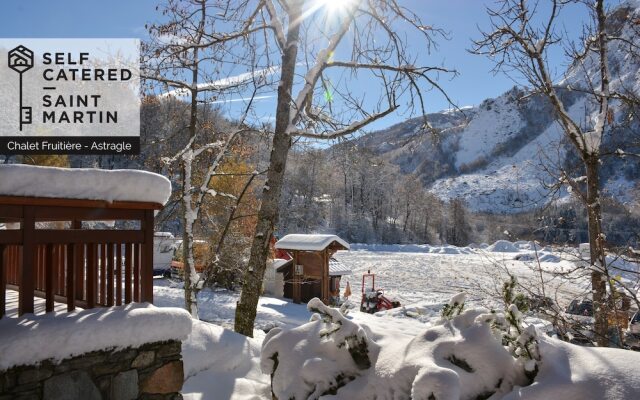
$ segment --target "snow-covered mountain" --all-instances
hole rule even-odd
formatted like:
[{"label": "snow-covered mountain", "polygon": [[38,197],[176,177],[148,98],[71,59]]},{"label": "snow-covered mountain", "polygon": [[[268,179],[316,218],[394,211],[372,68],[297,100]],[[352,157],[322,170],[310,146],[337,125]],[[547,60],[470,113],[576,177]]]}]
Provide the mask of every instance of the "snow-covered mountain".
[{"label": "snow-covered mountain", "polygon": [[[551,200],[545,184],[554,179],[549,173],[557,165],[569,163],[571,159],[567,152],[571,147],[564,143],[563,133],[553,118],[552,108],[543,97],[529,94],[524,89],[514,88],[498,97],[486,100],[476,107],[467,107],[459,111],[446,111],[429,115],[428,121],[438,133],[437,137],[424,130],[422,118],[416,118],[358,138],[356,143],[369,149],[388,161],[399,166],[403,173],[418,175],[429,190],[443,199],[464,198],[472,211],[514,213],[539,207]],[[574,89],[587,86],[585,75],[597,84],[598,74],[596,67],[587,61],[586,66],[570,67],[559,85],[565,107],[575,120],[587,123],[595,110],[587,95]],[[622,202],[636,201],[633,191],[640,181],[639,165],[631,160],[609,159],[603,167],[603,179],[606,192]],[[624,42],[612,42],[609,47],[609,63],[612,76],[612,89],[623,88],[640,93],[640,61],[631,55]],[[609,20],[610,29],[618,36],[632,38],[640,17],[640,3],[633,1],[625,3],[613,12]],[[609,146],[613,151],[621,135],[630,135],[627,128],[609,136]],[[614,104],[616,122],[625,118],[619,104]]]}]

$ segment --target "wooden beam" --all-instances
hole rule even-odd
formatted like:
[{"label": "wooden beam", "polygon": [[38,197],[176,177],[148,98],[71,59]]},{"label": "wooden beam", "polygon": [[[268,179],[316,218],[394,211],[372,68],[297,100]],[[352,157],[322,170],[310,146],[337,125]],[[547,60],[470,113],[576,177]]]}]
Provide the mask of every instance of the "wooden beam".
[{"label": "wooden beam", "polygon": [[35,218],[39,221],[49,221],[88,220],[94,221],[109,220],[142,220],[146,210],[142,209],[96,208],[67,207],[34,206],[35,210]]},{"label": "wooden beam", "polygon": [[0,205],[35,206],[58,207],[74,207],[104,209],[144,209],[158,210],[163,208],[162,204],[150,202],[118,201],[109,202],[101,200],[70,199],[37,197],[9,196],[0,196]]},{"label": "wooden beam", "polygon": [[144,236],[144,243],[142,247],[141,284],[141,301],[146,302],[153,303],[153,274],[154,230],[154,214],[153,210],[147,210],[145,213],[145,218],[142,225]]},{"label": "wooden beam", "polygon": [[[75,250],[74,253],[75,279],[75,290],[76,300],[84,300],[84,283],[85,279],[84,268],[84,243],[81,241],[76,241],[74,245]],[[74,220],[72,223],[72,230],[80,230],[82,227],[82,221]]]},{"label": "wooden beam", "polygon": [[0,218],[5,219],[5,218],[13,220],[17,220],[20,221],[23,217],[23,208],[21,204],[13,205],[0,204]]},{"label": "wooden beam", "polygon": [[106,281],[107,261],[107,251],[106,244],[100,244],[100,265],[99,272],[100,270],[99,277],[99,304],[106,305],[106,285],[107,279]]},{"label": "wooden beam", "polygon": [[5,245],[0,244],[0,319],[5,315],[6,311],[6,280],[5,275],[6,277],[5,264],[6,266],[5,259]]},{"label": "wooden beam", "polygon": [[54,265],[53,244],[48,244],[45,248],[45,253],[44,257],[45,265],[45,306],[46,312],[52,312],[54,308],[55,288],[55,280],[56,278]]},{"label": "wooden beam", "polygon": [[65,291],[67,303],[67,311],[73,311],[75,308],[75,266],[74,268],[75,260],[75,256],[76,246],[73,244],[68,244],[66,248],[66,289]]},{"label": "wooden beam", "polygon": [[46,312],[51,312],[54,310],[55,284],[54,257],[52,244],[47,244],[45,248],[45,306]]},{"label": "wooden beam", "polygon": [[140,252],[141,246],[136,243],[133,246],[133,302],[139,302],[140,300]]},{"label": "wooden beam", "polygon": [[107,271],[107,298],[106,305],[110,307],[114,305],[114,243],[107,243],[107,261],[106,265]]},{"label": "wooden beam", "polygon": [[298,251],[293,251],[293,260],[294,260],[292,269],[293,273],[293,289],[292,287],[293,302],[297,304],[301,303],[301,285],[300,276],[296,272],[296,267],[298,264]]},{"label": "wooden beam", "polygon": [[22,259],[20,275],[20,282],[18,315],[20,316],[26,313],[34,313],[34,289],[35,279],[34,266],[36,246],[34,241],[35,223],[33,212],[33,208],[24,206],[22,228]]},{"label": "wooden beam", "polygon": [[122,265],[123,261],[122,254],[122,244],[117,242],[116,247],[116,305],[118,306],[122,305],[122,277],[123,279],[122,272]]},{"label": "wooden beam", "polygon": [[144,233],[140,230],[97,230],[81,229],[61,230],[39,229],[33,232],[33,242],[37,244],[45,244],[49,243],[58,244],[81,243],[102,243],[119,241],[125,243],[142,243],[144,239]]},{"label": "wooden beam", "polygon": [[4,245],[15,244],[22,244],[23,235],[22,230],[14,230],[8,229],[10,230],[0,230],[0,244]]},{"label": "wooden beam", "polygon": [[96,304],[97,275],[98,263],[98,255],[97,244],[92,243],[87,245],[87,272],[86,276],[87,280],[86,285],[86,298],[87,308],[94,308]]},{"label": "wooden beam", "polygon": [[321,281],[322,285],[321,294],[323,303],[329,306],[329,279],[328,260],[329,262],[328,255],[328,250],[326,249],[322,251],[322,279]]},{"label": "wooden beam", "polygon": [[131,287],[132,279],[132,268],[133,262],[132,247],[132,243],[125,243],[125,273],[124,286],[125,284],[124,290],[125,304],[131,303],[132,299],[132,285]]}]

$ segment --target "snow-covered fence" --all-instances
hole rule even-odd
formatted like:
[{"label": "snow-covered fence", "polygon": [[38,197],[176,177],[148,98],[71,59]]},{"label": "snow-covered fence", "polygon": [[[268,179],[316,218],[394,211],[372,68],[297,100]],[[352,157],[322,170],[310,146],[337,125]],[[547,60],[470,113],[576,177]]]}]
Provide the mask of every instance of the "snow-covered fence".
[{"label": "snow-covered fence", "polygon": [[[34,312],[34,296],[45,297],[46,312],[53,311],[55,301],[66,303],[69,312],[77,306],[87,308],[153,301],[153,251],[154,211],[162,208],[172,190],[169,181],[162,176],[142,171],[110,171],[86,169],[65,169],[10,165],[0,167],[3,179],[0,183],[0,222],[5,224],[6,229],[0,229],[0,318],[5,315],[5,289],[9,288],[19,291],[18,315]],[[83,221],[120,221],[138,221],[139,229],[96,229]]]}]

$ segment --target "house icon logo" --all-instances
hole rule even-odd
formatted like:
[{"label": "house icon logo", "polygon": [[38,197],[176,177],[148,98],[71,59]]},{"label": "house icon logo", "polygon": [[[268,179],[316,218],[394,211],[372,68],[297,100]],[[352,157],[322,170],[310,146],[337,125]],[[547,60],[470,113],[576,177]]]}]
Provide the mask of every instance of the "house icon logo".
[{"label": "house icon logo", "polygon": [[8,64],[9,68],[17,72],[18,72],[20,85],[19,90],[20,95],[19,102],[19,128],[22,132],[23,124],[32,124],[32,107],[27,107],[23,106],[23,84],[22,79],[23,73],[32,68],[34,64],[34,52],[22,45],[20,45],[8,52]]}]

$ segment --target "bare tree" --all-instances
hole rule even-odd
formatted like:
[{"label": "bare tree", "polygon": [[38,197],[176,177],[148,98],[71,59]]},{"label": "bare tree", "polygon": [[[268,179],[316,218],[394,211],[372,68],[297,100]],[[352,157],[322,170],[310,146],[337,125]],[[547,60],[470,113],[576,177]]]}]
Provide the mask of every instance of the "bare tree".
[{"label": "bare tree", "polygon": [[[151,37],[143,46],[142,76],[149,85],[149,90],[163,98],[184,98],[185,112],[189,114],[188,125],[176,128],[175,135],[187,135],[186,144],[171,157],[164,158],[163,162],[168,166],[179,164],[178,178],[180,185],[180,194],[182,227],[185,306],[194,318],[198,318],[197,295],[205,279],[196,272],[193,246],[196,225],[201,219],[201,212],[206,199],[217,196],[226,196],[236,199],[232,194],[216,192],[210,183],[223,159],[230,151],[236,138],[248,130],[243,124],[246,112],[236,125],[223,132],[216,132],[211,124],[204,124],[200,117],[203,105],[236,91],[245,86],[252,86],[254,95],[260,84],[257,79],[261,74],[251,72],[245,75],[230,76],[231,72],[217,70],[216,63],[223,58],[230,59],[226,46],[243,40],[243,33],[231,32],[226,35],[210,34],[210,25],[219,11],[219,2],[207,0],[168,0],[161,10],[166,22],[147,26]],[[247,103],[251,105],[252,95]]]},{"label": "bare tree", "polygon": [[[515,71],[533,88],[533,92],[543,94],[553,107],[555,118],[571,146],[583,164],[584,176],[576,179],[568,173],[561,172],[563,183],[568,184],[578,196],[587,209],[590,251],[591,279],[595,316],[595,328],[598,345],[608,345],[608,320],[607,284],[611,281],[607,267],[602,220],[601,185],[599,173],[605,137],[610,131],[617,105],[632,98],[627,91],[612,88],[608,52],[613,42],[626,40],[619,37],[608,26],[609,19],[603,0],[593,2],[553,0],[547,4],[537,1],[511,0],[500,0],[495,8],[487,9],[491,20],[491,30],[483,32],[480,40],[474,42],[473,53],[490,56],[496,63],[496,70],[508,73]],[[591,20],[584,25],[584,32],[579,46],[573,46],[558,26],[558,17],[563,9],[573,4],[583,5],[589,9]],[[573,70],[582,72],[584,81],[577,87],[556,84],[549,62],[549,49],[555,45],[564,45]],[[584,92],[589,100],[590,112],[584,123],[570,115],[562,101],[561,90]],[[630,42],[625,44],[633,50],[638,47]]]},{"label": "bare tree", "polygon": [[[248,266],[244,279],[241,297],[236,310],[235,331],[252,337],[258,301],[265,271],[270,239],[278,218],[278,207],[288,155],[292,142],[297,137],[327,140],[351,134],[397,110],[401,97],[408,99],[409,106],[424,112],[422,89],[434,88],[444,94],[437,82],[437,74],[454,72],[444,68],[416,66],[416,56],[407,51],[406,36],[398,33],[398,29],[415,29],[425,41],[420,53],[432,46],[432,36],[441,32],[422,24],[418,17],[394,0],[365,1],[307,0],[246,0],[229,3],[229,10],[233,9],[236,16],[242,11],[246,23],[242,33],[254,47],[264,52],[251,60],[260,62],[278,60],[277,103],[275,113],[275,126],[266,183],[262,193],[262,200]],[[346,72],[356,79],[366,77],[370,88],[374,84],[382,94],[377,100],[355,94],[348,85],[339,86],[331,84],[331,78]],[[230,13],[223,13],[218,16],[224,27]],[[230,35],[217,32],[213,37],[225,37]]]}]

